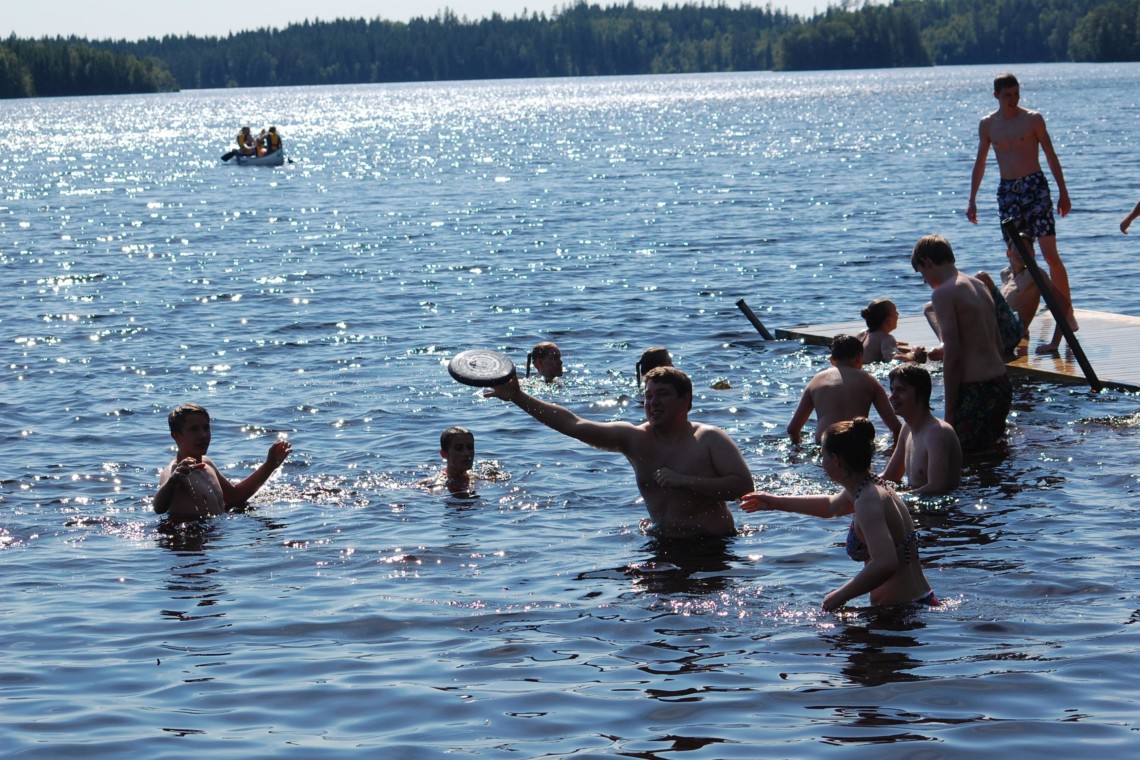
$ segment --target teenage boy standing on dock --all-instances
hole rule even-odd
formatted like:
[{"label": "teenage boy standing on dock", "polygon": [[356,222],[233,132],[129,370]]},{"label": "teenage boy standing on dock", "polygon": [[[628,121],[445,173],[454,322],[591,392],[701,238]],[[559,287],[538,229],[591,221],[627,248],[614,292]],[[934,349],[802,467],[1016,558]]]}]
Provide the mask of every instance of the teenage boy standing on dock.
[{"label": "teenage boy standing on dock", "polygon": [[[1061,165],[1056,155],[1042,115],[1019,106],[1019,83],[1012,73],[1002,73],[994,79],[994,97],[1000,102],[997,110],[980,119],[978,150],[972,173],[970,194],[966,215],[972,223],[977,224],[976,196],[984,175],[989,148],[993,147],[1001,178],[997,192],[1000,220],[1013,218],[1019,230],[1037,240],[1047,263],[1056,294],[1074,332],[1078,327],[1073,312],[1067,271],[1058,253],[1054,218],[1049,187],[1039,162],[1039,152],[1043,152],[1058,189],[1057,209],[1063,218],[1070,212],[1071,206]],[[1059,345],[1059,333],[1054,341],[1038,348],[1038,352],[1055,351]],[[1013,243],[1006,237],[1007,246]]]}]

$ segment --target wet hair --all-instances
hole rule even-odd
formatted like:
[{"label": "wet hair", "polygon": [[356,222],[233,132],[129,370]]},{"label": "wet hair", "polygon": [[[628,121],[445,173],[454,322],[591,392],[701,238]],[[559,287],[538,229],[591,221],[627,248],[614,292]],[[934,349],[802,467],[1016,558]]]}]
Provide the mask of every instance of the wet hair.
[{"label": "wet hair", "polygon": [[1004,72],[997,75],[994,80],[994,94],[998,93],[1002,90],[1011,87],[1018,87],[1019,85],[1017,78],[1012,73]]},{"label": "wet hair", "polygon": [[680,397],[688,396],[690,400],[690,409],[692,404],[692,395],[693,391],[691,379],[682,371],[672,366],[661,366],[651,370],[644,375],[644,379],[647,385],[651,382],[656,382],[671,385]]},{"label": "wet hair", "polygon": [[887,298],[878,298],[873,300],[861,311],[861,315],[864,320],[869,331],[873,332],[881,329],[882,326],[891,313],[892,309],[896,308],[893,302]]},{"label": "wet hair", "polygon": [[822,448],[824,452],[837,455],[846,467],[854,473],[869,472],[874,451],[875,428],[867,417],[858,417],[852,420],[838,422],[829,426],[823,435]]},{"label": "wet hair", "polygon": [[209,420],[210,416],[206,408],[196,403],[185,403],[177,406],[168,413],[168,425],[171,433],[181,433],[187,417],[193,414],[204,414]]},{"label": "wet hair", "polygon": [[832,339],[830,357],[837,361],[847,361],[862,355],[864,348],[861,340],[854,336],[846,334],[838,334]]},{"label": "wet hair", "polygon": [[919,262],[924,259],[934,264],[955,263],[955,257],[950,244],[944,236],[933,234],[920,238],[915,245],[911,257],[911,264],[915,271],[919,271]]},{"label": "wet hair", "polygon": [[644,350],[635,367],[639,387],[643,378],[649,371],[658,367],[673,366],[672,362],[672,358],[668,350],[663,347],[651,347]]},{"label": "wet hair", "polygon": [[537,361],[545,358],[549,356],[554,352],[559,350],[556,344],[548,341],[544,341],[535,345],[527,355],[526,371],[525,376],[529,377],[531,372],[532,360],[537,366]]},{"label": "wet hair", "polygon": [[915,390],[917,402],[926,409],[930,409],[930,401],[932,390],[932,381],[929,372],[920,365],[913,363],[906,363],[895,367],[890,371],[888,377],[889,381],[899,380],[904,384],[911,387]]},{"label": "wet hair", "polygon": [[441,433],[440,440],[440,449],[444,451],[448,450],[451,442],[456,438],[460,436],[469,436],[474,437],[470,430],[460,426],[453,426],[446,429]]}]

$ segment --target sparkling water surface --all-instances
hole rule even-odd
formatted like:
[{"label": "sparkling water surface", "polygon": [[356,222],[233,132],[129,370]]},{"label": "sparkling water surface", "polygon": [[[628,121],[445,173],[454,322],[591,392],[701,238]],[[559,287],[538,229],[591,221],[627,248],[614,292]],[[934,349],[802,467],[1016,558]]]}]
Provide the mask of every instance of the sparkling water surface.
[{"label": "sparkling water surface", "polygon": [[[915,238],[931,231],[948,235],[965,270],[1001,268],[992,160],[979,197],[981,225],[964,220],[979,117],[994,107],[989,67],[589,79],[189,92],[169,95],[0,101],[0,263],[3,274],[0,502],[0,635],[4,754],[15,757],[271,756],[704,758],[1023,755],[1088,748],[1123,757],[1140,746],[1135,670],[1140,666],[1136,395],[1017,379],[1007,446],[970,466],[955,497],[915,505],[928,575],[945,606],[902,618],[857,606],[838,616],[820,613],[822,596],[858,570],[841,549],[846,522],[736,511],[741,534],[718,551],[663,552],[639,528],[645,513],[626,462],[543,429],[519,410],[452,382],[445,364],[460,349],[496,347],[521,365],[535,341],[556,340],[568,366],[563,383],[531,390],[593,419],[641,419],[632,367],[643,347],[665,344],[696,383],[693,418],[726,428],[742,448],[759,487],[787,493],[831,490],[814,451],[790,446],[782,433],[807,378],[828,364],[822,349],[761,340],[734,304],[744,297],[769,328],[855,318],[870,298],[888,294],[905,314],[918,312],[930,293],[907,261]],[[1020,66],[1023,104],[1044,112],[1074,200],[1057,231],[1078,307],[1139,315],[1140,243],[1116,228],[1136,200],[1140,65]],[[228,514],[194,530],[170,531],[149,508],[159,469],[173,453],[164,415],[184,400],[206,404],[215,420],[211,455],[234,480],[256,468],[276,436],[289,436],[295,452],[244,513]],[[475,496],[439,496],[414,485],[439,470],[438,432],[457,423],[474,431],[484,482]],[[241,124],[279,126],[292,162],[280,168],[237,167],[219,160]]]}]

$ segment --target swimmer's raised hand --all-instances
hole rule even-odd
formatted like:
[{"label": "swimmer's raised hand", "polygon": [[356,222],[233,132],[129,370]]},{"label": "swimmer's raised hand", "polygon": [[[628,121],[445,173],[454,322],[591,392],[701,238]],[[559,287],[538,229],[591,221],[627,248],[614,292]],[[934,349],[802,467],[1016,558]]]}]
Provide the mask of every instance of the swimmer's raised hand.
[{"label": "swimmer's raised hand", "polygon": [[484,398],[498,398],[507,401],[514,401],[520,390],[519,382],[516,375],[512,375],[507,381],[499,385],[495,386],[484,392]]},{"label": "swimmer's raised hand", "polygon": [[774,503],[775,495],[758,491],[743,495],[740,500],[740,505],[743,510],[750,513],[754,512],[779,509]]},{"label": "swimmer's raised hand", "polygon": [[821,607],[826,612],[832,612],[843,606],[844,602],[839,595],[839,591],[837,590],[829,593],[825,596]]},{"label": "swimmer's raised hand", "polygon": [[282,465],[291,451],[291,445],[287,439],[279,439],[270,447],[266,462],[276,469]]}]

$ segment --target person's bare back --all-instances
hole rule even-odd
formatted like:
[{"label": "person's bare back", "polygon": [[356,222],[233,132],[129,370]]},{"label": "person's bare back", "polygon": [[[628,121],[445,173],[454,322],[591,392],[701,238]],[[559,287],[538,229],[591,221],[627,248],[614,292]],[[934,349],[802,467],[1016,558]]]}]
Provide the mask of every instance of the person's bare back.
[{"label": "person's bare back", "polygon": [[863,345],[859,337],[839,333],[832,341],[830,360],[833,366],[815,374],[807,384],[786,430],[793,443],[800,444],[802,430],[814,412],[817,418],[814,440],[819,444],[823,434],[832,423],[868,416],[872,404],[896,439],[901,425],[891,407],[885,391],[877,379],[863,370]]},{"label": "person's bare back", "polygon": [[987,287],[977,279],[958,271],[954,276],[936,287],[932,294],[932,302],[945,347],[946,360],[953,356],[957,365],[958,381],[963,383],[980,382],[1006,373],[1005,363],[999,348],[994,303]]},{"label": "person's bare back", "polygon": [[890,411],[885,391],[877,379],[862,369],[840,365],[831,367],[816,374],[805,389],[805,395],[809,397],[817,418],[815,440],[819,443],[823,432],[834,423],[867,416],[873,404],[885,421],[892,420],[898,425],[894,413]]}]

